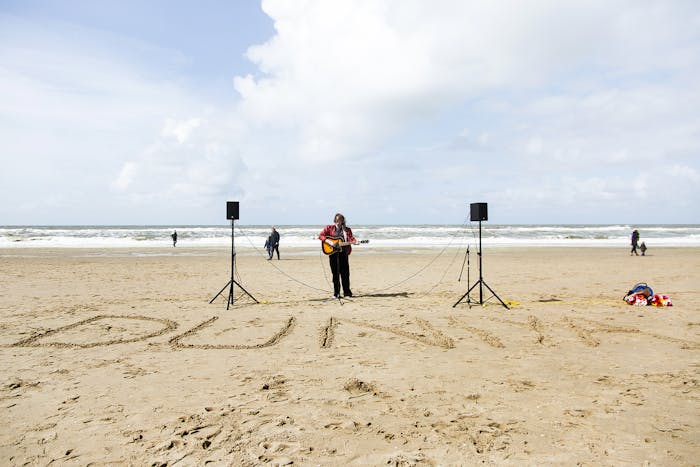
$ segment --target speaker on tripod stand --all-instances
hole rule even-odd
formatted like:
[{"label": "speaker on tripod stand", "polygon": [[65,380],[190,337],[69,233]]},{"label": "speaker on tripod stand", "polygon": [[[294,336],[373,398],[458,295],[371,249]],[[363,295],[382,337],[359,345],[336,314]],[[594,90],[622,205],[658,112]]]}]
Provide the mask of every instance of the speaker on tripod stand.
[{"label": "speaker on tripod stand", "polygon": [[467,303],[471,306],[472,301],[469,294],[478,285],[479,287],[479,304],[484,305],[483,292],[483,288],[486,287],[499,302],[507,309],[509,308],[488,285],[483,279],[482,260],[482,221],[488,221],[488,212],[487,203],[470,203],[470,221],[478,221],[479,225],[479,242],[477,254],[478,258],[479,278],[467,291],[453,306],[454,309],[462,300],[467,299]]},{"label": "speaker on tripod stand", "polygon": [[223,293],[226,288],[229,288],[229,293],[227,301],[227,311],[229,306],[234,304],[234,284],[236,285],[256,303],[260,303],[252,295],[235,280],[235,259],[236,255],[235,246],[235,228],[234,230],[235,220],[239,220],[239,202],[235,201],[227,201],[226,216],[231,222],[231,277],[228,283],[211,299],[210,304],[220,295]]}]

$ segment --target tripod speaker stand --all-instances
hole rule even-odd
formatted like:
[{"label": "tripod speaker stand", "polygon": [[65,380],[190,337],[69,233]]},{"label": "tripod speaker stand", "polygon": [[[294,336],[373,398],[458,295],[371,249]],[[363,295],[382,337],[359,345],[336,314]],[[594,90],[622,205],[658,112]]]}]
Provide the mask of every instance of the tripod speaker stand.
[{"label": "tripod speaker stand", "polygon": [[231,237],[232,243],[231,260],[231,277],[228,283],[211,299],[210,304],[229,287],[229,292],[226,309],[228,310],[230,306],[234,304],[234,284],[237,286],[256,303],[260,303],[252,295],[235,280],[235,258],[236,254],[235,247],[235,231],[234,227],[235,219],[238,219],[238,202],[227,202],[227,216],[231,221]]},{"label": "tripod speaker stand", "polygon": [[479,246],[477,254],[478,256],[479,278],[453,306],[453,309],[455,307],[466,298],[467,303],[471,306],[472,301],[469,294],[478,285],[479,287],[479,304],[484,305],[483,292],[483,287],[486,287],[499,302],[507,309],[509,308],[488,285],[483,279],[482,268],[482,220],[487,220],[486,203],[473,203],[471,206],[471,220],[478,220],[479,224]]}]

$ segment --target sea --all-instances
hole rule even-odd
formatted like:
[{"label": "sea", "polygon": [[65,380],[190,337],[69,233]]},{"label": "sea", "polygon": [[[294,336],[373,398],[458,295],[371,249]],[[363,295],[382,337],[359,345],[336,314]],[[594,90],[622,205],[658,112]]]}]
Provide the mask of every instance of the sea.
[{"label": "sea", "polygon": [[[480,237],[483,247],[599,247],[623,248],[628,246],[631,232],[636,228],[640,233],[640,242],[644,241],[648,247],[700,247],[700,224],[678,225],[660,224],[638,225],[615,224],[607,225],[501,225],[482,223],[481,233],[477,222],[469,222],[459,225],[352,225],[354,236],[360,240],[369,240],[366,251],[402,251],[420,249],[464,248],[478,245]],[[262,250],[271,226],[235,224],[233,239],[231,225],[168,225],[150,226],[146,225],[74,226],[0,226],[0,248],[30,248],[159,249],[172,248],[171,233],[178,231],[178,247],[230,247],[233,241],[236,250]],[[323,225],[278,225],[277,229],[281,236],[280,248],[315,251],[319,245],[317,237]]]}]

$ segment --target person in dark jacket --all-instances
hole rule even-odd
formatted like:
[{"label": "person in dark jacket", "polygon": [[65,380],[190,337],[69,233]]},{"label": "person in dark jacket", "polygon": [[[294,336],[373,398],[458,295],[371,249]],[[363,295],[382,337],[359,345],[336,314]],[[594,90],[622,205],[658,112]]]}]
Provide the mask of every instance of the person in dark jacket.
[{"label": "person in dark jacket", "polygon": [[280,260],[279,246],[280,238],[280,234],[276,231],[275,227],[272,227],[270,236],[268,238],[267,249],[268,247],[268,260],[271,260],[273,258],[273,254],[276,250],[278,260]]},{"label": "person in dark jacket", "polygon": [[630,256],[634,255],[638,255],[637,250],[639,240],[640,236],[638,230],[635,229],[632,233],[631,236],[631,245],[632,247],[630,252]]}]

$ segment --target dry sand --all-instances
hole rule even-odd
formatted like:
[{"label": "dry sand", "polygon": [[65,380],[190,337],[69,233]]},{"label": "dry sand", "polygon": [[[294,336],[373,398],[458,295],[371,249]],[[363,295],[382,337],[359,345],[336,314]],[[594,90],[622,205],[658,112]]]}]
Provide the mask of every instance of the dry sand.
[{"label": "dry sand", "polygon": [[[494,248],[484,254],[484,279],[503,300],[520,302],[508,311],[493,298],[484,306],[453,305],[467,290],[466,274],[457,281],[464,256],[451,250],[438,257],[436,251],[387,254],[358,247],[350,258],[354,299],[331,301],[327,259],[315,253],[293,254],[282,249],[282,262],[242,252],[236,260],[240,283],[262,303],[254,305],[237,286],[233,308],[226,310],[227,291],[212,304],[207,303],[230,278],[230,257],[227,249],[178,249],[169,250],[0,250],[0,465],[149,465],[319,465],[506,465],[698,465],[700,461],[700,248],[651,249],[649,257],[629,257],[625,249]],[[639,280],[672,297],[673,308],[631,307],[620,299]],[[476,279],[476,255],[471,255],[471,284]]]}]

